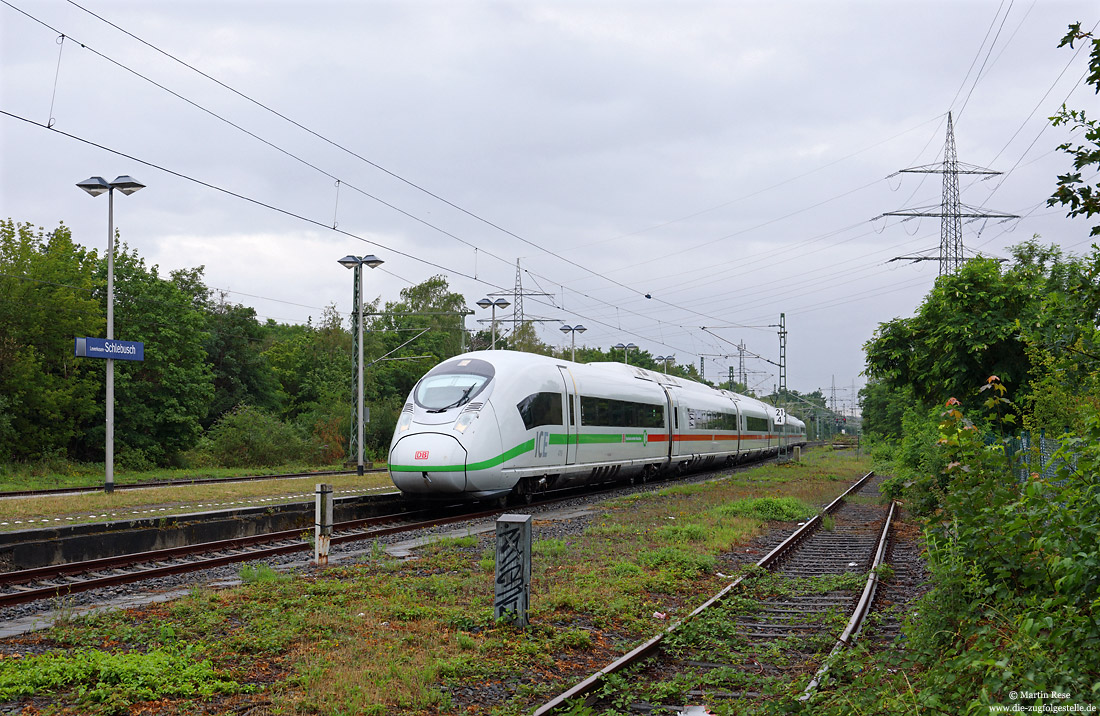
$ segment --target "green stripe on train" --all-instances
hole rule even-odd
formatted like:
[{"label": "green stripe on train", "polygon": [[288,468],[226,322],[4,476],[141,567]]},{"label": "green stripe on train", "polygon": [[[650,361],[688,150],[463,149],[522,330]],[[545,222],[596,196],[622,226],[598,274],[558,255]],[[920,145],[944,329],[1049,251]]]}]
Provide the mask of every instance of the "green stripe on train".
[{"label": "green stripe on train", "polygon": [[[394,472],[450,472],[482,470],[493,468],[534,449],[536,442],[532,439],[524,442],[497,456],[486,460],[466,465],[434,465],[426,469],[422,466],[389,464],[389,471]],[[626,434],[624,439],[624,434],[585,434],[575,435],[550,433],[549,444],[553,445],[582,444],[606,444],[637,443],[643,441],[643,434]]]}]

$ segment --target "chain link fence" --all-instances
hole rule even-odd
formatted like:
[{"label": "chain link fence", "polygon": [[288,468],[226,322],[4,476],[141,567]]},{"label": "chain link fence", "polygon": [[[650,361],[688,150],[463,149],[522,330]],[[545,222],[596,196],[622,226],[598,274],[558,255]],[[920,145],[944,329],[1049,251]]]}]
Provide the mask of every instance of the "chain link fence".
[{"label": "chain link fence", "polygon": [[[1016,478],[1022,482],[1027,480],[1032,473],[1037,473],[1044,480],[1054,480],[1065,463],[1063,456],[1055,457],[1056,452],[1061,448],[1061,440],[1046,436],[1044,431],[1040,431],[1038,436],[1030,432],[1022,432],[1020,436],[1011,438],[1006,442],[1005,447]],[[1071,471],[1076,469],[1078,456],[1072,455],[1069,459],[1069,467]]]}]

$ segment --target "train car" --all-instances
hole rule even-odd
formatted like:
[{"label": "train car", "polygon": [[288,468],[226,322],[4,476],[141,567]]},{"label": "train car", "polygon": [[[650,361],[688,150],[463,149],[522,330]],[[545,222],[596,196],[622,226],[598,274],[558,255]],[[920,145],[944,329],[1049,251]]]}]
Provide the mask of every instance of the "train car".
[{"label": "train car", "polygon": [[618,362],[581,364],[540,355],[501,350],[466,353],[443,362],[427,373],[415,386],[401,412],[390,447],[389,468],[393,483],[407,495],[423,498],[493,499],[513,495],[526,499],[546,489],[614,480],[644,480],[657,472],[734,462],[777,452],[782,444],[804,443],[805,427],[791,415],[778,426],[773,407],[745,396]]}]

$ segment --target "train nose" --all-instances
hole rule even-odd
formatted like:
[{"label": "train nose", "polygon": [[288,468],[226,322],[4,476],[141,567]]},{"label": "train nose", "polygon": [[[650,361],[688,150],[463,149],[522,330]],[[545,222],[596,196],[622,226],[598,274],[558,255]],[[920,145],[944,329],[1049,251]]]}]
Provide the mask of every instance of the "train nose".
[{"label": "train nose", "polygon": [[454,436],[437,433],[415,433],[402,437],[391,449],[389,459],[389,470],[395,486],[407,493],[432,493],[437,494],[460,493],[466,490],[466,450]]}]

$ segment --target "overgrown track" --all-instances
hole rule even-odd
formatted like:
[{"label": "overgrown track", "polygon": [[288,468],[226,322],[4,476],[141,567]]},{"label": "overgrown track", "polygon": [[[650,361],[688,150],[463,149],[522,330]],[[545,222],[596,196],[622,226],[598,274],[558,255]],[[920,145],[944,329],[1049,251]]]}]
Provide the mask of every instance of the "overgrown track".
[{"label": "overgrown track", "polygon": [[[885,552],[881,544],[889,532],[888,520],[894,510],[852,496],[878,494],[878,483],[869,473],[823,512],[805,524],[743,576],[678,623],[534,712],[536,716],[558,712],[579,699],[598,713],[606,709],[634,713],[707,713],[705,706],[762,698],[786,690],[797,677],[814,672],[840,639],[850,641],[859,630],[860,620],[873,599],[874,573],[867,578],[876,557]],[[848,619],[854,610],[860,619]]]}]

